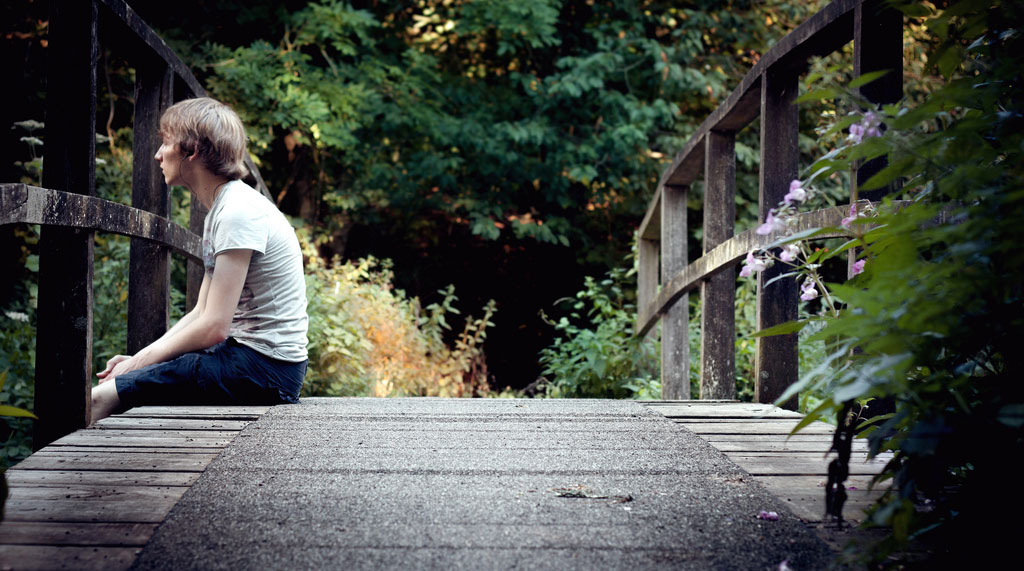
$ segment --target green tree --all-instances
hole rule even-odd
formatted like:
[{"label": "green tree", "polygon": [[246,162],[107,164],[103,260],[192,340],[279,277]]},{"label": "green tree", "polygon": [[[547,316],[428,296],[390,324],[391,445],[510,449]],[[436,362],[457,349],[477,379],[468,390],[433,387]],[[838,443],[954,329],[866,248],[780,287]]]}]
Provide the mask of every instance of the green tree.
[{"label": "green tree", "polygon": [[[345,3],[331,0],[318,3],[201,6],[210,22],[236,18],[258,37],[204,24],[186,26],[177,14],[153,12],[153,17],[219,98],[233,102],[248,124],[261,169],[283,208],[310,221],[327,237],[325,255],[373,255],[395,259],[397,283],[415,293],[429,294],[452,282],[473,306],[495,297],[505,318],[492,335],[496,347],[517,347],[533,355],[545,344],[546,335],[523,337],[519,330],[547,331],[536,312],[575,290],[585,274],[601,274],[623,258],[664,164],[767,47],[815,9],[806,3],[729,1],[656,2],[535,0],[511,3],[496,0]],[[738,147],[747,182],[755,181],[754,133],[745,133]],[[499,360],[498,374],[526,375],[519,356]],[[741,212],[753,212],[756,184],[742,184]],[[694,212],[699,212],[700,188],[693,193]]]}]

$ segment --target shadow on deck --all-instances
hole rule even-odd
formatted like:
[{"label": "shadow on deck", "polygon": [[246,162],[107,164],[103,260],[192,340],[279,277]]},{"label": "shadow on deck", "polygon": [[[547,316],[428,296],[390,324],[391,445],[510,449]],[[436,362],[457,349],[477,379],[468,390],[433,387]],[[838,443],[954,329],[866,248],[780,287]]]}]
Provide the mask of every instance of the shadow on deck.
[{"label": "shadow on deck", "polygon": [[[0,567],[5,569],[174,568],[529,568],[578,569],[631,567],[765,569],[786,560],[793,569],[823,568],[832,552],[811,528],[821,519],[828,427],[812,427],[786,441],[795,413],[741,403],[548,400],[306,399],[299,405],[273,407],[140,407],[59,440],[8,471],[11,493],[0,535]],[[866,480],[881,464],[854,461],[852,485],[866,491]],[[856,490],[847,510],[852,518],[873,497]],[[757,519],[760,510],[779,512],[779,522]]]}]

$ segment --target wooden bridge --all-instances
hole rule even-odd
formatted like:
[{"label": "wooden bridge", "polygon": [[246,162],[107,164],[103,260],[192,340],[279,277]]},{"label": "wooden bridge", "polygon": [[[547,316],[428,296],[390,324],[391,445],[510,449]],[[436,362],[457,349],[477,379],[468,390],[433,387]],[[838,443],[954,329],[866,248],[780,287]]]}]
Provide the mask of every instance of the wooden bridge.
[{"label": "wooden bridge", "polygon": [[[0,531],[0,569],[28,569],[225,568],[496,568],[584,569],[621,567],[764,569],[788,560],[792,569],[823,569],[835,547],[849,539],[850,530],[823,526],[825,469],[832,428],[820,423],[787,439],[800,414],[765,405],[714,401],[639,402],[631,401],[465,399],[327,399],[276,407],[149,407],[134,409],[57,440],[8,472],[12,492]],[[885,458],[866,462],[863,445],[855,451],[847,516],[856,521],[876,494],[866,484]]]},{"label": "wooden bridge", "polygon": [[[902,68],[902,18],[875,0],[835,0],[766,53],[721,107],[712,113],[665,170],[641,228],[638,334],[648,334],[661,319],[663,399],[660,403],[308,399],[300,405],[266,408],[149,408],[132,410],[90,427],[93,232],[114,232],[132,237],[128,314],[128,352],[143,347],[167,330],[169,311],[169,255],[189,258],[189,306],[197,295],[199,237],[203,213],[194,201],[189,230],[169,222],[169,195],[153,157],[159,116],[173,102],[205,93],[196,78],[123,0],[53,1],[50,22],[45,188],[0,184],[0,223],[40,223],[35,454],[8,472],[12,490],[6,520],[0,527],[0,568],[127,567],[135,561],[139,567],[260,565],[321,566],[355,561],[355,566],[500,567],[515,565],[569,568],[624,565],[760,568],[787,560],[793,568],[812,568],[829,555],[805,524],[821,523],[825,458],[831,430],[823,425],[785,438],[800,416],[768,405],[734,403],[735,265],[748,250],[767,243],[751,231],[734,237],[735,133],[761,117],[760,216],[779,202],[798,170],[796,94],[809,58],[834,52],[853,41],[855,73]],[[137,70],[132,205],[115,204],[95,197],[96,59],[99,35],[127,56]],[[758,338],[756,377],[758,403],[771,403],[798,377],[796,337]],[[758,278],[757,327],[767,327],[796,318],[797,284],[784,280],[764,289],[770,270]],[[701,401],[689,401],[687,294],[699,288],[702,301]],[[686,189],[704,172],[704,256],[692,261],[687,256]],[[881,461],[857,464],[848,517],[856,519],[872,497],[864,485]],[[897,72],[860,89],[871,102],[898,100],[903,84]],[[842,215],[836,209],[804,214],[803,226],[834,225]],[[882,166],[871,162],[858,170],[850,200],[857,198],[856,184]],[[757,518],[761,511],[780,513],[778,521]],[[251,164],[252,185],[267,190]],[[233,479],[233,470],[248,474],[248,481]],[[305,533],[288,519],[311,525]]]}]

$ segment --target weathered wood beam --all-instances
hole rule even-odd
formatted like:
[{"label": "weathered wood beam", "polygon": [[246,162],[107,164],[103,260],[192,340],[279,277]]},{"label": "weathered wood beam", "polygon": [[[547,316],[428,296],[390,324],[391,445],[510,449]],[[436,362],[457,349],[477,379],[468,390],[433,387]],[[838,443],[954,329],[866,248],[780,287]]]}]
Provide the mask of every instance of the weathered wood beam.
[{"label": "weathered wood beam", "polygon": [[[903,18],[899,11],[888,6],[881,0],[868,0],[856,7],[854,18],[854,76],[879,71],[890,71],[885,76],[859,88],[859,93],[874,104],[886,104],[898,102],[903,96]],[[851,203],[859,199],[878,201],[898,188],[897,184],[869,191],[860,191],[859,187],[888,165],[887,157],[878,157],[859,166],[853,180],[854,188],[851,194]]]},{"label": "weathered wood beam", "polygon": [[[171,103],[173,79],[172,71],[160,60],[155,59],[149,65],[143,64],[136,69],[134,118],[132,207],[166,218],[170,218],[170,196],[160,168],[154,156],[161,143],[158,131],[161,114]],[[130,249],[130,263],[127,317],[127,352],[133,355],[161,336],[168,328],[170,309],[170,249],[147,239],[132,238]]]},{"label": "weathered wood beam", "polygon": [[660,241],[647,240],[640,238],[638,248],[638,289],[637,308],[645,307],[651,303],[657,295],[660,279]]},{"label": "weathered wood beam", "polygon": [[[690,399],[689,362],[689,316],[688,297],[683,293],[672,306],[666,307],[662,323],[661,381],[662,385],[662,398],[667,400]],[[661,250],[662,276],[674,275],[686,268],[688,261],[687,194],[687,187],[664,186],[661,191],[662,199]]]},{"label": "weathered wood beam", "polygon": [[[760,187],[759,192],[759,221],[765,221],[771,209],[775,209],[788,191],[790,182],[797,177],[799,164],[799,115],[795,101],[798,94],[798,76],[790,69],[769,68],[762,82]],[[773,402],[799,377],[798,340],[795,334],[757,338],[755,364],[755,402]],[[777,280],[769,286],[764,285],[787,270],[781,263],[758,274],[756,313],[756,327],[760,330],[797,319],[798,307],[798,284],[791,278]],[[797,402],[795,398],[782,404],[783,408],[795,409]]]},{"label": "weathered wood beam", "polygon": [[[88,424],[91,412],[93,233],[87,229],[47,227],[41,231],[39,242],[38,300],[36,350],[35,413],[39,418],[34,427],[34,446],[37,450],[52,441]],[[94,1],[72,0],[54,0],[50,5],[48,46],[47,95],[45,110],[46,167],[43,171],[43,185],[89,196],[95,192],[95,140],[97,36],[97,10]]]},{"label": "weathered wood beam", "polygon": [[[702,399],[735,399],[735,270],[730,266],[701,282],[701,388],[700,395]],[[712,131],[707,136],[705,159],[705,189],[703,219],[703,238],[702,251],[704,255],[733,236],[735,221],[735,133]]]},{"label": "weathered wood beam", "polygon": [[660,184],[650,202],[638,231],[638,236],[642,239],[659,241],[661,236],[661,187]]},{"label": "weathered wood beam", "polygon": [[24,223],[83,230],[108,232],[150,240],[169,247],[176,252],[197,261],[201,261],[200,237],[166,219],[135,208],[95,197],[19,184],[0,184],[0,225],[15,223]]}]

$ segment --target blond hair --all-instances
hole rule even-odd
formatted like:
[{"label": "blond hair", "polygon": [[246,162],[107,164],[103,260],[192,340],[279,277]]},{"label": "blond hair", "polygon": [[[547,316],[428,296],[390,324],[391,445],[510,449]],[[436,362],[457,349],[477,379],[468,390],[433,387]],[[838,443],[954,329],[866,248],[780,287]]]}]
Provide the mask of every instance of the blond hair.
[{"label": "blond hair", "polygon": [[240,118],[230,107],[212,98],[202,97],[182,101],[170,106],[160,118],[159,136],[166,142],[175,144],[185,157],[195,154],[203,166],[216,175],[239,180],[249,172],[245,164],[247,138]]}]

